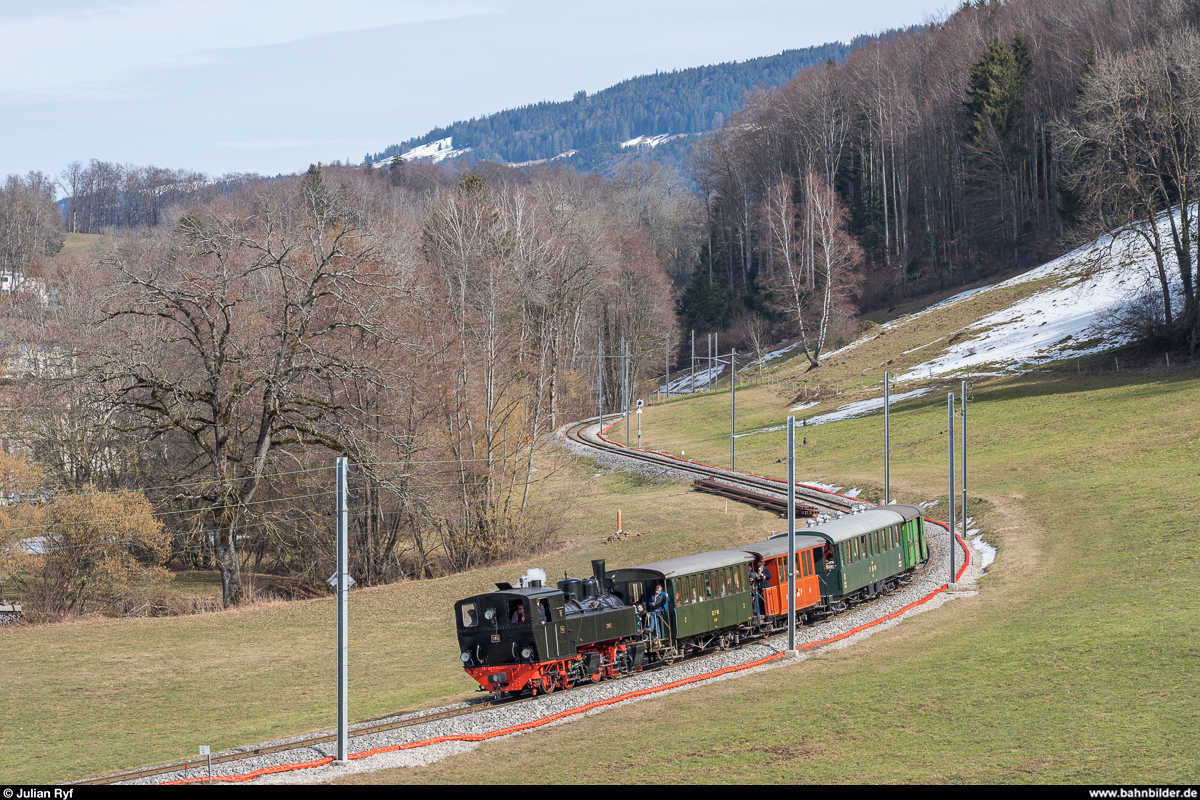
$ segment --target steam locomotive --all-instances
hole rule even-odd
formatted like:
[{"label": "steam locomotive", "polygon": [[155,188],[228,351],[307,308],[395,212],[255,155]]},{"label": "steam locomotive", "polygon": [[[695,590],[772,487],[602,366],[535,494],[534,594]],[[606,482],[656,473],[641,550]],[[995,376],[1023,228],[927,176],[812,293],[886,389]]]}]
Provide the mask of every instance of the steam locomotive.
[{"label": "steam locomotive", "polygon": [[[486,691],[497,693],[544,693],[634,672],[647,663],[671,662],[699,650],[737,646],[743,639],[771,634],[787,628],[787,538],[783,535],[748,545],[607,571],[603,560],[592,561],[593,576],[584,580],[566,576],[550,588],[541,570],[532,570],[515,586],[498,582],[497,591],[461,600],[454,606],[463,667]],[[892,504],[871,509],[861,506],[854,511],[805,528],[796,535],[796,607],[798,624],[818,620],[879,596],[909,581],[930,556],[919,506]],[[651,608],[651,598],[660,585],[666,594],[660,608]]]}]

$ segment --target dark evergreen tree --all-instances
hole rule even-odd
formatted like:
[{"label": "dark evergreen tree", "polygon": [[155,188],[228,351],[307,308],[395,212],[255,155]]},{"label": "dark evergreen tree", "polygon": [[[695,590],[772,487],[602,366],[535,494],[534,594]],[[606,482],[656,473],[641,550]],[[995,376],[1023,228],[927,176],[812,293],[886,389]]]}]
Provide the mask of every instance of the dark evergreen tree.
[{"label": "dark evergreen tree", "polygon": [[706,332],[726,328],[730,323],[736,298],[718,281],[710,281],[707,251],[702,251],[701,255],[689,284],[677,302],[676,310],[686,328]]},{"label": "dark evergreen tree", "polygon": [[324,220],[329,214],[332,204],[323,178],[320,163],[311,165],[301,180],[301,189],[305,204],[316,220]]}]

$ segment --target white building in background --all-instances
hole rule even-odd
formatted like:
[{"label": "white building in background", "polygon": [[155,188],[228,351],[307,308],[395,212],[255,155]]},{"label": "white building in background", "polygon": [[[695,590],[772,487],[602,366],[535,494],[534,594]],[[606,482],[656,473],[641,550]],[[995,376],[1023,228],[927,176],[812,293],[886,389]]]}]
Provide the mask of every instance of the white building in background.
[{"label": "white building in background", "polygon": [[50,303],[50,293],[47,288],[45,280],[37,277],[26,277],[23,272],[5,270],[0,272],[0,294],[9,295],[16,293],[31,293],[36,295],[41,306],[46,308]]}]

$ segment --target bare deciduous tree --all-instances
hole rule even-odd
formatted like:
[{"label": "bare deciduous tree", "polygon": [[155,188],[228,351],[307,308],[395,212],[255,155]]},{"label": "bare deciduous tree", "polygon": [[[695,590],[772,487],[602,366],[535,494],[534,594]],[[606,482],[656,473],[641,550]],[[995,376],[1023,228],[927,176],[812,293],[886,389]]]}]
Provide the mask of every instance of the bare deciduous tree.
[{"label": "bare deciduous tree", "polygon": [[141,431],[173,452],[162,462],[174,475],[201,482],[175,498],[203,511],[199,524],[214,530],[225,605],[235,605],[243,599],[238,552],[242,528],[268,472],[283,448],[319,447],[344,453],[335,420],[347,412],[341,386],[352,380],[387,381],[372,364],[352,359],[347,340],[356,335],[388,340],[407,280],[387,236],[371,228],[350,192],[325,188],[319,171],[300,183],[264,185],[244,200],[219,202],[181,216],[171,231],[139,248],[125,246],[109,262],[124,280],[121,289],[106,301],[106,320],[116,343],[97,367],[98,379],[110,388],[111,402],[138,415]]}]

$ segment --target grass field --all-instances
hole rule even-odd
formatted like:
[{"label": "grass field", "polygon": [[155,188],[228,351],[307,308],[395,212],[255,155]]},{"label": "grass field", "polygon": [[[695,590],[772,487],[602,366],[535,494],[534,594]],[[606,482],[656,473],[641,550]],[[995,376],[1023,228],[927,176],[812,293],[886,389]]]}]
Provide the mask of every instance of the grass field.
[{"label": "grass field", "polygon": [[[1197,642],[1200,478],[1200,372],[1192,368],[1081,372],[1074,363],[1027,375],[975,379],[969,410],[971,514],[999,553],[975,597],[956,600],[855,645],[798,664],[644,702],[497,743],[429,767],[361,775],[349,782],[599,783],[932,782],[1013,783],[1053,782],[1194,783],[1198,779],[1200,646]],[[220,749],[328,727],[334,722],[334,603],[326,599],[167,619],[91,620],[0,630],[7,714],[0,728],[0,782],[41,784],[190,756],[201,743]],[[446,578],[359,590],[352,593],[351,718],[356,721],[462,700],[474,686],[459,667],[451,617],[453,602],[538,565],[551,576],[589,574],[591,557],[625,565],[757,540],[784,525],[774,516],[633,476],[580,470],[579,493],[560,549],[543,557]],[[800,418],[879,394],[882,372],[912,369],[963,325],[1018,296],[981,296],[898,327],[833,359],[819,370],[823,401]],[[897,405],[892,415],[892,490],[901,501],[940,500],[929,514],[944,519],[946,506],[946,393],[959,385],[934,382],[931,394]],[[867,500],[882,497],[882,415],[804,428],[809,444],[798,453],[799,478],[861,488]],[[643,445],[719,465],[729,463],[729,391],[655,405],[645,413]],[[776,385],[737,391],[739,432],[780,427],[795,399]],[[784,477],[784,430],[739,437],[736,464],[744,471]],[[604,547],[619,507],[627,530],[644,534]]]},{"label": "grass field", "polygon": [[[361,781],[533,783],[554,782],[984,782],[1196,782],[1199,722],[1196,559],[1200,554],[1196,453],[1200,431],[1200,381],[1194,372],[1127,372],[1092,375],[1042,375],[977,382],[970,411],[972,499],[979,498],[977,521],[1000,552],[977,596],[947,604],[855,646],[796,665],[646,702],[481,748],[479,757],[461,756],[427,768],[374,773]],[[894,455],[892,474],[902,500],[945,499],[945,402],[901,417],[932,436]],[[862,450],[881,427],[878,417],[817,427],[822,450],[804,476],[878,488],[878,458],[831,463],[833,453]],[[689,455],[727,458],[727,441],[700,442],[706,414],[700,407],[647,418],[645,429],[663,441],[689,441]],[[755,467],[779,474],[770,454],[782,450],[763,444]],[[719,398],[711,399],[710,428],[721,431]]]},{"label": "grass field", "polygon": [[[335,722],[335,603],[330,599],[257,605],[225,613],[154,619],[84,619],[57,624],[0,629],[6,719],[0,727],[0,783],[45,783],[79,778],[194,755],[201,743],[220,749],[331,727]],[[687,492],[683,485],[651,483],[627,474],[585,472],[579,480],[592,485],[577,502],[559,551],[528,563],[501,565],[453,577],[356,590],[351,594],[351,720],[358,721],[464,700],[476,686],[462,671],[453,625],[453,602],[521,575],[528,566],[539,566],[551,574],[589,575],[591,558],[607,558],[613,565],[644,562],[675,554],[678,548],[715,549],[764,538],[780,521],[775,517],[735,504]],[[625,530],[640,534],[609,546],[600,543],[615,530],[616,509],[622,509]],[[180,589],[201,591],[210,580],[188,580]]]}]

